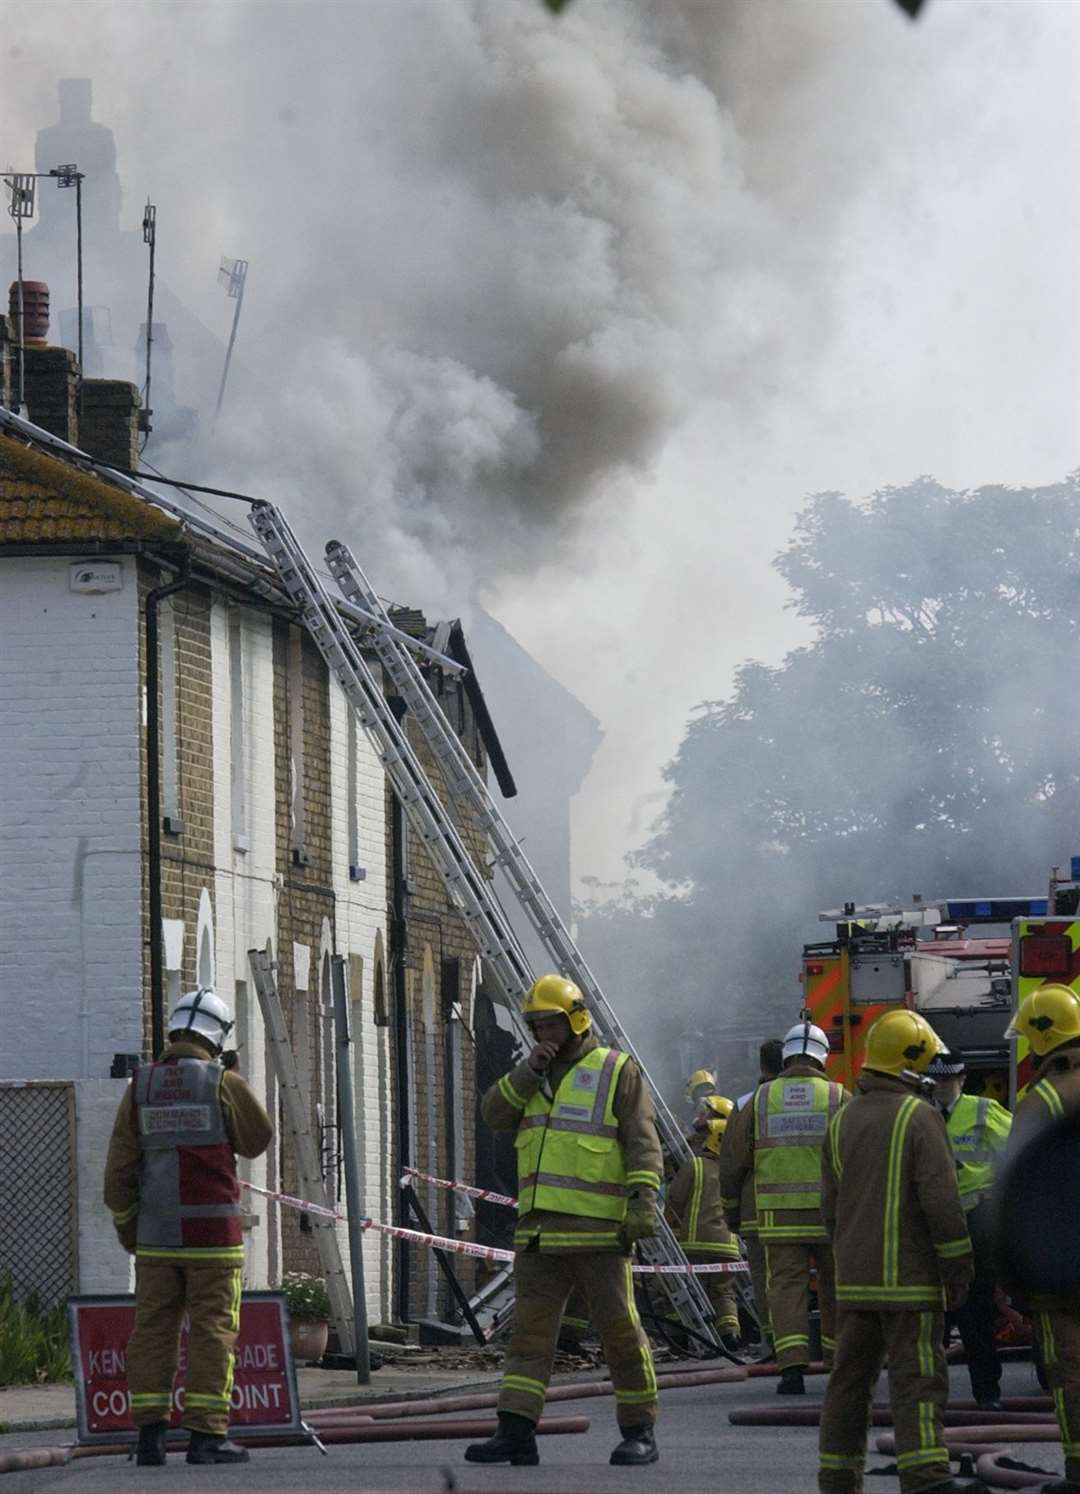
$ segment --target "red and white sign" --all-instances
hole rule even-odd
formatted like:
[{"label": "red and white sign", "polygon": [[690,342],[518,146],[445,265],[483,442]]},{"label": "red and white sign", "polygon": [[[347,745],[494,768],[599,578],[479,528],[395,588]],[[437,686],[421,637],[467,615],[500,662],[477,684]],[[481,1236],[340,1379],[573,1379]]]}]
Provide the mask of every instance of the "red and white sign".
[{"label": "red and white sign", "polygon": [[[126,1350],[135,1319],[134,1296],[79,1296],[68,1298],[72,1361],[76,1388],[79,1443],[110,1442],[134,1436],[127,1381]],[[250,1434],[303,1431],[284,1295],[272,1292],[253,1292],[243,1294],[232,1401],[231,1429]],[[188,1340],[186,1319],[181,1334],[178,1371],[174,1383],[171,1428],[181,1427]]]}]

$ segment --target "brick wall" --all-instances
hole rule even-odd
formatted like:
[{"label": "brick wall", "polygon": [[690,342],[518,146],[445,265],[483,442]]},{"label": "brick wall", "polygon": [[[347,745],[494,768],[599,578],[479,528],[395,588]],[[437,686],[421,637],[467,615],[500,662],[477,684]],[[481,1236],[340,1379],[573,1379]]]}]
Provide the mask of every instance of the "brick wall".
[{"label": "brick wall", "polygon": [[[419,839],[410,828],[407,862],[411,891],[407,899],[407,1012],[399,1017],[407,1022],[417,1092],[411,1118],[411,1159],[414,1166],[444,1177],[452,1171],[460,1178],[471,1182],[475,1160],[475,1062],[468,1035],[461,1032],[460,1093],[455,1095],[454,1113],[462,1119],[451,1142],[454,1117],[446,1113],[451,1000],[459,1000],[466,1027],[472,1027],[473,971],[477,955],[476,946]],[[448,1287],[434,1276],[430,1254],[413,1250],[410,1263],[411,1315],[446,1314],[451,1311]],[[449,683],[443,687],[441,704],[451,724],[459,732],[474,761],[483,766],[474,721],[458,685]],[[417,1191],[437,1233],[461,1234],[464,1217],[456,1214],[454,1196],[443,1190],[421,1186]],[[441,773],[414,721],[408,721],[410,742],[445,805],[447,797]],[[478,865],[486,860],[486,838],[469,818],[457,825]],[[472,1290],[476,1268],[465,1258],[457,1259],[454,1267],[466,1290]],[[457,961],[456,979],[450,974]]]}]

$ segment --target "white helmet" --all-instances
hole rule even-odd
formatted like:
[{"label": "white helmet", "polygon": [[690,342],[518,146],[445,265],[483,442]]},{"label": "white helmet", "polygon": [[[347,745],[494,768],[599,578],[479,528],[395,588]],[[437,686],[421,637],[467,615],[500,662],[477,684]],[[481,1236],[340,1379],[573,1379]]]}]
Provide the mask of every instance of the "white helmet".
[{"label": "white helmet", "polygon": [[821,1028],[805,1020],[792,1027],[786,1034],[783,1042],[782,1057],[784,1061],[794,1058],[808,1057],[824,1065],[830,1051],[828,1037]]},{"label": "white helmet", "polygon": [[212,1043],[216,1052],[220,1052],[233,1025],[232,1013],[228,1005],[210,989],[201,987],[183,995],[173,1011],[169,1021],[168,1033],[195,1033]]}]

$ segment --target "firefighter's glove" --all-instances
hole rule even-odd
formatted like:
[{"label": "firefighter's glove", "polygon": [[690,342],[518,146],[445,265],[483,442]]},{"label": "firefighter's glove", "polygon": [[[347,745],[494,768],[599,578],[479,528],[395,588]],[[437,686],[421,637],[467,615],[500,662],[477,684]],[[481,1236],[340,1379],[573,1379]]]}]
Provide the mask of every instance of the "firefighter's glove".
[{"label": "firefighter's glove", "polygon": [[656,1194],[651,1190],[638,1190],[633,1193],[628,1201],[626,1213],[620,1233],[624,1248],[629,1252],[639,1240],[654,1236],[656,1232]]}]

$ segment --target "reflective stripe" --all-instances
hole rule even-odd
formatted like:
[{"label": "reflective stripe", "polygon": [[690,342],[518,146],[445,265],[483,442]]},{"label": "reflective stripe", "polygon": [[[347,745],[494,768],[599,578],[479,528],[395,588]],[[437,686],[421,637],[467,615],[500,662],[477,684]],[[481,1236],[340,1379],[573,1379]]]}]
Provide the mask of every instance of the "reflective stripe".
[{"label": "reflective stripe", "polygon": [[514,1086],[508,1073],[498,1080],[498,1088],[499,1092],[506,1102],[516,1109],[524,1109],[527,1102],[526,1098],[521,1096]]},{"label": "reflective stripe", "polygon": [[934,1360],[933,1347],[931,1341],[931,1331],[933,1315],[928,1312],[923,1312],[919,1314],[920,1321],[917,1342],[917,1349],[918,1365],[920,1374],[926,1377],[931,1377],[934,1372]]},{"label": "reflective stripe", "polygon": [[649,1170],[642,1169],[627,1172],[625,1180],[628,1187],[635,1186],[648,1186],[658,1191],[660,1187],[660,1178],[658,1174]]},{"label": "reflective stripe", "polygon": [[819,1454],[819,1462],[822,1469],[833,1471],[849,1471],[862,1472],[865,1464],[865,1453],[849,1454],[839,1454],[822,1451]]},{"label": "reflective stripe", "polygon": [[899,1284],[899,1246],[901,1177],[906,1133],[916,1107],[922,1102],[916,1096],[909,1096],[902,1103],[894,1123],[889,1146],[883,1236],[883,1272],[884,1284],[891,1287]]},{"label": "reflective stripe", "polygon": [[897,1456],[896,1461],[898,1470],[902,1472],[918,1467],[934,1466],[941,1463],[947,1470],[949,1463],[949,1454],[945,1446],[936,1444],[923,1449],[907,1452]]},{"label": "reflective stripe", "polygon": [[1043,1079],[1035,1087],[1033,1092],[1041,1098],[1055,1118],[1061,1118],[1064,1114],[1063,1104],[1056,1088],[1049,1079]]},{"label": "reflective stripe", "polygon": [[163,1249],[144,1247],[140,1245],[135,1248],[137,1258],[170,1260],[180,1262],[189,1262],[197,1260],[243,1261],[243,1246],[217,1248],[187,1247],[172,1249]]},{"label": "reflective stripe", "polygon": [[513,1374],[504,1374],[500,1384],[501,1391],[513,1391],[537,1399],[542,1405],[546,1396],[546,1386],[543,1382],[519,1375]]},{"label": "reflective stripe", "polygon": [[119,1226],[129,1221],[137,1215],[139,1206],[137,1200],[126,1209],[121,1211],[113,1211],[112,1216],[115,1225]]},{"label": "reflective stripe", "polygon": [[622,1250],[622,1245],[618,1232],[614,1230],[601,1232],[596,1231],[562,1232],[539,1230],[535,1227],[524,1226],[514,1232],[514,1249],[526,1248],[536,1238],[541,1250],[587,1249],[592,1250]]},{"label": "reflective stripe", "polygon": [[955,1259],[970,1254],[972,1249],[970,1240],[967,1236],[958,1240],[935,1244],[935,1252],[941,1259]]},{"label": "reflective stripe", "polygon": [[758,1195],[780,1193],[812,1193],[816,1195],[820,1193],[820,1184],[811,1182],[793,1183],[783,1183],[761,1184],[756,1185],[756,1191]]},{"label": "reflective stripe", "polygon": [[649,1340],[641,1330],[640,1316],[637,1307],[630,1260],[624,1262],[625,1278],[625,1291],[631,1325],[638,1330],[639,1348],[644,1383],[647,1388],[644,1392],[634,1393],[638,1398],[638,1403],[648,1404],[657,1400],[657,1384]]},{"label": "reflective stripe", "polygon": [[940,1306],[944,1299],[943,1289],[939,1286],[930,1284],[903,1286],[872,1285],[842,1286],[838,1284],[836,1290],[837,1301],[853,1303],[882,1301],[901,1302],[912,1305]]},{"label": "reflective stripe", "polygon": [[542,1172],[527,1175],[519,1180],[519,1187],[522,1191],[535,1187],[547,1187],[593,1194],[597,1193],[625,1199],[627,1191],[625,1185],[583,1181],[576,1177]]}]

